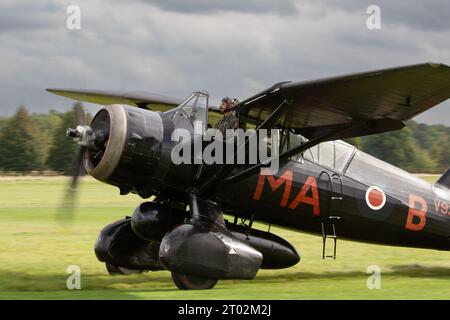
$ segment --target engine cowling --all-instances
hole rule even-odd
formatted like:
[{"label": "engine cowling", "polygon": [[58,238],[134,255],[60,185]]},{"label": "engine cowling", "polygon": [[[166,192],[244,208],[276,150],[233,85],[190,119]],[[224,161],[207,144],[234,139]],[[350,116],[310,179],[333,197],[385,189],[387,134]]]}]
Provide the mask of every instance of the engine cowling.
[{"label": "engine cowling", "polygon": [[123,194],[133,190],[145,197],[147,197],[156,191],[164,179],[167,170],[161,167],[165,163],[160,160],[162,156],[163,130],[163,121],[159,113],[118,104],[104,107],[95,115],[90,125],[94,133],[94,147],[87,150],[84,155],[84,164],[86,171],[96,179],[119,187]]}]

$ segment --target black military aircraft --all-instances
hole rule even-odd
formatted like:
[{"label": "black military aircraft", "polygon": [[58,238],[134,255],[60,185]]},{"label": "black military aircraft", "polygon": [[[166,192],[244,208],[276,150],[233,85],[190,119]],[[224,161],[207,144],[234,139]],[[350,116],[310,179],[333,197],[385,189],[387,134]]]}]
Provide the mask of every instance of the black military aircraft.
[{"label": "black military aircraft", "polygon": [[[101,232],[95,246],[95,253],[111,274],[138,272],[149,270],[169,270],[177,287],[181,289],[210,289],[221,279],[253,279],[260,268],[276,269],[290,267],[299,262],[300,256],[291,244],[272,233],[252,228],[254,220],[323,236],[323,257],[336,258],[336,238],[388,245],[446,250],[450,250],[450,170],[435,183],[431,185],[402,170],[375,158],[340,140],[346,138],[398,130],[405,126],[404,121],[450,98],[450,67],[442,64],[427,63],[303,82],[281,82],[233,106],[241,128],[276,129],[280,136],[279,171],[274,175],[261,174],[267,162],[260,161],[255,164],[173,164],[170,151],[180,142],[172,141],[170,134],[179,127],[194,132],[193,120],[205,122],[218,111],[208,109],[208,95],[205,91],[195,92],[184,101],[142,92],[119,92],[57,89],[47,89],[53,93],[78,100],[105,105],[95,116],[90,125],[68,130],[68,135],[77,138],[80,145],[79,162],[93,178],[118,187],[123,195],[131,192],[153,200],[139,205],[131,216],[108,225]],[[327,239],[331,239],[334,246],[331,256],[325,250]],[[224,220],[223,213],[232,216],[232,221]]]}]

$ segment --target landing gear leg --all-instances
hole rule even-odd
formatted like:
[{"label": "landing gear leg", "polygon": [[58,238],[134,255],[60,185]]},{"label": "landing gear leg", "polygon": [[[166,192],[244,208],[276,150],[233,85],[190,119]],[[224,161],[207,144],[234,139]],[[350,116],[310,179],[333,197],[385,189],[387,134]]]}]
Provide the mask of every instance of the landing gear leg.
[{"label": "landing gear leg", "polygon": [[202,290],[209,289],[213,288],[216,284],[218,280],[216,279],[209,279],[201,277],[190,275],[182,274],[174,272],[171,272],[172,279],[175,284],[179,289],[184,290]]}]

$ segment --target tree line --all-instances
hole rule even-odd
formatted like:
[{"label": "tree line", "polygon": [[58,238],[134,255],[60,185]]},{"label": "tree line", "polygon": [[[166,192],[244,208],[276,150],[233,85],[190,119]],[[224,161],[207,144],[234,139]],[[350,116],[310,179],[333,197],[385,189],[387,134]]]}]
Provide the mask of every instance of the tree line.
[{"label": "tree line", "polygon": [[402,130],[363,137],[348,139],[348,142],[354,145],[363,151],[400,168],[413,173],[441,173],[450,167],[450,127],[442,125],[428,125],[410,120]]},{"label": "tree line", "polygon": [[76,156],[77,144],[71,139],[65,136],[67,128],[71,127],[75,127],[78,123],[77,115],[84,113],[81,103],[76,103],[70,111],[63,113],[51,110],[46,114],[30,114],[24,105],[19,107],[14,115],[10,118],[6,118],[0,119],[0,170],[5,171],[9,171],[24,172],[50,170],[63,174],[72,174],[73,169]]},{"label": "tree line", "polygon": [[[72,174],[76,155],[77,143],[64,135],[68,127],[74,127],[80,123],[79,115],[83,113],[83,106],[77,102],[70,111],[63,113],[52,110],[45,114],[30,114],[25,106],[20,106],[11,118],[0,118],[0,170],[23,172],[50,170],[63,174]],[[364,137],[353,138],[346,140],[361,150],[407,171],[417,173],[443,173],[450,165],[450,127],[442,125],[430,125],[409,121],[403,130]]]}]

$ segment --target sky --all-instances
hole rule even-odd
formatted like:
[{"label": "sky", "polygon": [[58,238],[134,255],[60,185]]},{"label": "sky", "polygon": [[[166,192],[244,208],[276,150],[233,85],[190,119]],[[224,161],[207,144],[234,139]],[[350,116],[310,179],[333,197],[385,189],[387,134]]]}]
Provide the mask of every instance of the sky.
[{"label": "sky", "polygon": [[[59,0],[1,0],[0,8],[0,116],[11,116],[19,105],[24,105],[33,112],[47,112],[50,108],[65,112],[73,106],[73,101],[46,93],[45,88],[52,87],[130,91],[141,90],[182,98],[197,90],[208,90],[215,104],[223,95],[244,99],[280,81],[299,81],[430,61],[450,64],[450,5],[447,0],[409,1],[393,0],[381,1],[349,0],[345,1],[331,0],[278,1],[262,0],[159,0],[154,1],[84,0],[63,1]],[[450,125],[450,100],[415,118],[419,122]],[[369,16],[366,9],[373,4],[378,5],[381,11],[381,30],[369,30],[366,23]],[[80,29],[69,29],[66,24],[71,14],[66,12],[69,5],[76,5],[81,9]],[[99,108],[90,105],[89,110],[93,112]]]}]

